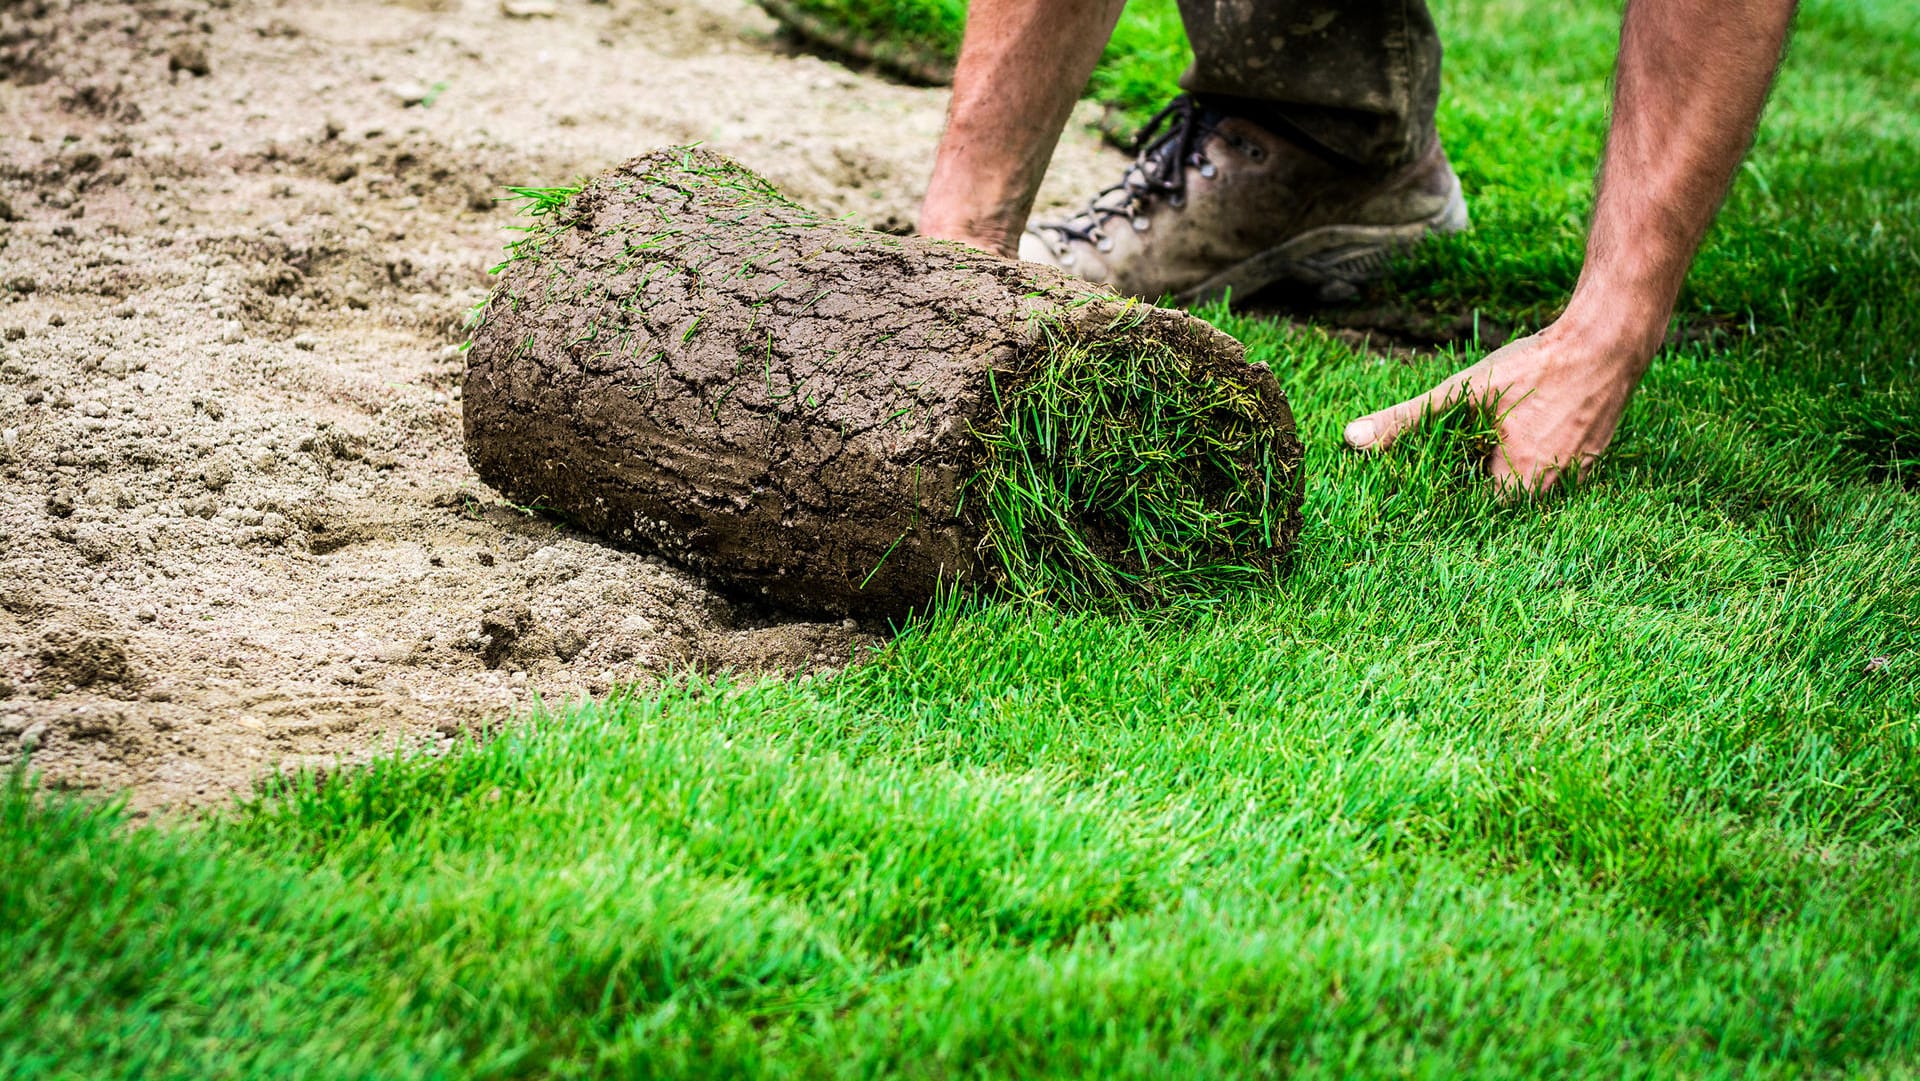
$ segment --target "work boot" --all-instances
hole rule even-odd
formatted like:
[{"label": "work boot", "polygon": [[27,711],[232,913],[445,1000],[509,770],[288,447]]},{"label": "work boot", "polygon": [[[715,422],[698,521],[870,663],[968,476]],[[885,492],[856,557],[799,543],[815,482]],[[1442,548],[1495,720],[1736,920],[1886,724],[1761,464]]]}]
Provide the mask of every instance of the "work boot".
[{"label": "work boot", "polygon": [[1137,158],[1118,183],[1096,195],[1086,208],[1065,221],[1031,222],[1021,240],[1019,256],[1151,301],[1170,295],[1183,304],[1216,298],[1229,291],[1242,298],[1283,279],[1316,287],[1324,300],[1350,299],[1357,284],[1380,274],[1391,254],[1432,234],[1462,231],[1469,221],[1460,186],[1437,140],[1415,162],[1387,173],[1369,172],[1327,160],[1250,120],[1226,114],[1182,94],[1142,131]]}]

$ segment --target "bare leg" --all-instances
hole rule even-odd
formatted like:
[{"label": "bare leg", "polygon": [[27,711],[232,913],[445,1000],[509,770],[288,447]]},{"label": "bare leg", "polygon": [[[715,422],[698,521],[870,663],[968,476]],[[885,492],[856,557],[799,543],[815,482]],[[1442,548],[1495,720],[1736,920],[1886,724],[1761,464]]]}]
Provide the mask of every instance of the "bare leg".
[{"label": "bare leg", "polygon": [[1608,446],[1632,391],[1645,373],[1662,341],[1683,278],[1753,136],[1797,0],[1630,0],[1623,25],[1613,116],[1582,273],[1563,316],[1538,334],[1511,344],[1418,397],[1355,420],[1345,430],[1347,444],[1365,450],[1383,449],[1431,414],[1463,402],[1498,412],[1501,444],[1487,464],[1496,482],[1508,490],[1544,491],[1565,471],[1580,470]]},{"label": "bare leg", "polygon": [[923,235],[963,241],[1004,256],[1012,256],[1057,141],[1118,19],[1125,0],[974,0],[969,9],[965,36],[956,68],[948,120],[918,224]]}]

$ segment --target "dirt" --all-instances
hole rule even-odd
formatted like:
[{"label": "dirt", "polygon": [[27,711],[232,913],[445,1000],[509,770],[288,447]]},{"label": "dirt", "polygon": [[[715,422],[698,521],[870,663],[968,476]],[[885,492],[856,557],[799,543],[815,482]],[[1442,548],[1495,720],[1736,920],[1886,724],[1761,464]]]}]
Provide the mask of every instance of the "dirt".
[{"label": "dirt", "polygon": [[[278,768],[349,763],[397,748],[431,752],[515,712],[701,669],[757,673],[831,670],[863,655],[883,630],[741,606],[660,560],[611,547],[508,504],[471,474],[460,447],[463,318],[487,293],[512,214],[496,200],[503,185],[562,183],[657,145],[698,141],[747,161],[809,205],[893,232],[908,231],[942,118],[944,91],[895,84],[783,45],[767,15],[739,0],[324,2],[10,0],[0,11],[0,768],[28,757],[52,786],[125,794],[137,812],[218,802]],[[1053,204],[1110,180],[1119,159],[1079,124],[1061,150],[1045,201]]]}]

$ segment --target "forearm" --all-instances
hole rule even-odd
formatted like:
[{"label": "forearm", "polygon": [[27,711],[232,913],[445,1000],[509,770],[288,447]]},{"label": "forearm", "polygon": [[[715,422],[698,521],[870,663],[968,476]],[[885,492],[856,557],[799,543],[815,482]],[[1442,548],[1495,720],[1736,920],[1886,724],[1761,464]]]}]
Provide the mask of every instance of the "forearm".
[{"label": "forearm", "polygon": [[1116,23],[1125,0],[974,0],[969,9],[965,38],[957,64],[946,132],[942,139],[919,224],[922,234],[974,243],[1011,256],[1062,129]]},{"label": "forearm", "polygon": [[1796,7],[1796,0],[1629,0],[1622,28],[1613,113],[1583,270],[1560,328],[1612,343],[1612,353],[1626,374],[1636,381],[1658,348],[1687,269],[1750,143]]}]

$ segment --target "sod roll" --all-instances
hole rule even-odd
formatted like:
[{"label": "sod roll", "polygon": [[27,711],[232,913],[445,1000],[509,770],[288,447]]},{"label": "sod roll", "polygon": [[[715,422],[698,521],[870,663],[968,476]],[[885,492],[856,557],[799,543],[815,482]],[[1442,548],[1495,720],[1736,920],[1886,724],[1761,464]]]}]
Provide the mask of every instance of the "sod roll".
[{"label": "sod roll", "polygon": [[549,192],[483,311],[469,350],[463,412],[468,454],[479,475],[513,501],[549,510],[614,541],[657,551],[733,589],[805,610],[896,616],[921,606],[942,589],[993,589],[1072,605],[1153,604],[1178,596],[1206,597],[1274,574],[1299,530],[1301,448],[1286,398],[1266,367],[1248,364],[1237,341],[1187,314],[1125,300],[1044,267],[1003,260],[962,245],[879,234],[807,212],[744,167],[705,150],[671,147],[625,162],[565,199]]}]

